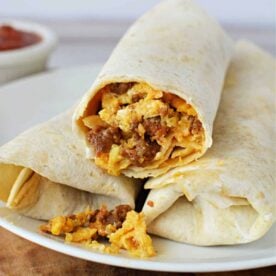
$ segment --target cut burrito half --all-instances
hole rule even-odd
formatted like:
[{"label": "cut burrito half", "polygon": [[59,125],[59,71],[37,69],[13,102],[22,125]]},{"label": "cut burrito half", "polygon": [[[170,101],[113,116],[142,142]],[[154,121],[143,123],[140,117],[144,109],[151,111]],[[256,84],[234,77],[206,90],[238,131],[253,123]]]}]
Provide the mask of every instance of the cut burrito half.
[{"label": "cut burrito half", "polygon": [[269,230],[276,218],[275,171],[275,129],[274,125],[275,111],[275,60],[270,56],[251,43],[242,41],[237,44],[235,54],[227,78],[218,115],[214,127],[214,144],[204,157],[186,166],[172,170],[167,174],[155,179],[150,179],[144,187],[151,189],[143,209],[146,216],[150,232],[160,236],[177,241],[199,245],[237,244],[250,242],[261,237]]},{"label": "cut burrito half", "polygon": [[0,200],[6,202],[6,206],[30,217],[46,220],[58,215],[67,215],[82,211],[87,207],[91,209],[98,209],[103,205],[110,209],[121,204],[126,204],[134,208],[136,195],[140,186],[139,181],[123,177],[116,177],[108,175],[100,169],[90,160],[85,159],[83,154],[84,150],[84,145],[73,134],[71,130],[71,122],[72,112],[67,112],[47,122],[34,127],[20,135],[6,144],[0,147]]},{"label": "cut burrito half", "polygon": [[224,78],[232,50],[232,43],[217,23],[204,12],[192,0],[168,0],[158,5],[139,19],[128,31],[119,43],[89,91],[83,97],[73,116],[73,127],[78,134],[86,143],[87,157],[95,160],[96,165],[106,170],[109,174],[116,175],[124,174],[131,177],[142,178],[159,175],[174,167],[186,164],[202,156],[212,143],[212,126],[219,102]]}]

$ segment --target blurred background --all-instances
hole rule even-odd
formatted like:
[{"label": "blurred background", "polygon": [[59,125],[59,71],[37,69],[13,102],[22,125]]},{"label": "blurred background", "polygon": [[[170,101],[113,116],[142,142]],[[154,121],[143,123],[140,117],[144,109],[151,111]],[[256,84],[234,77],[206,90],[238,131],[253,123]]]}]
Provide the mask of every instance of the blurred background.
[{"label": "blurred background", "polygon": [[[132,22],[144,12],[160,1],[158,0],[67,0],[0,0],[0,19],[10,18],[15,19],[26,19],[44,24],[52,28],[58,35],[60,40],[57,50],[53,55],[49,65],[53,67],[85,64],[93,62],[104,62],[120,38]],[[199,3],[224,26],[234,39],[245,38],[252,40],[275,55],[275,22],[276,0],[198,0]]]}]

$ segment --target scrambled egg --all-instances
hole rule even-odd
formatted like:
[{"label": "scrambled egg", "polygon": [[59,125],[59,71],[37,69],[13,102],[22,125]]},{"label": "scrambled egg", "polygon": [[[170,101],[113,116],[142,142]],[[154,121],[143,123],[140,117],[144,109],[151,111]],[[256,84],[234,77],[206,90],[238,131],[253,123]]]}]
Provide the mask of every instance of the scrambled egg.
[{"label": "scrambled egg", "polygon": [[157,254],[156,253],[153,246],[151,237],[146,233],[146,225],[143,213],[138,213],[134,211],[130,211],[127,215],[126,219],[122,227],[115,232],[110,235],[109,240],[112,244],[120,248],[126,249],[128,251],[133,255],[140,258],[151,257]]}]

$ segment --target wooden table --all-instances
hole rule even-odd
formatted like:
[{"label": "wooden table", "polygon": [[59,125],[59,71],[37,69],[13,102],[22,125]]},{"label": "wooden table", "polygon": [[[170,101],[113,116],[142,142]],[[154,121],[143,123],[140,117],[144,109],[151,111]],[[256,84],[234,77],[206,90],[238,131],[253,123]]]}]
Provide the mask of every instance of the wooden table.
[{"label": "wooden table", "polygon": [[[5,275],[111,275],[147,275],[149,272],[120,268],[98,264],[82,260],[61,254],[39,246],[16,236],[0,227],[0,276]],[[57,32],[60,39],[58,48],[51,58],[49,65],[51,67],[64,67],[95,63],[103,63],[108,57],[121,36],[129,26],[130,22],[103,22],[99,21],[65,22],[49,21],[47,22],[39,22],[47,25]],[[231,26],[225,26],[234,39],[246,38],[253,41],[272,53],[275,51],[273,29],[251,27]],[[220,275],[272,275],[273,271],[276,272],[274,267],[238,272],[231,272],[223,273]],[[154,275],[164,275],[168,273],[151,273]],[[215,273],[211,273],[207,275],[218,275]],[[198,275],[190,273],[189,275]]]}]

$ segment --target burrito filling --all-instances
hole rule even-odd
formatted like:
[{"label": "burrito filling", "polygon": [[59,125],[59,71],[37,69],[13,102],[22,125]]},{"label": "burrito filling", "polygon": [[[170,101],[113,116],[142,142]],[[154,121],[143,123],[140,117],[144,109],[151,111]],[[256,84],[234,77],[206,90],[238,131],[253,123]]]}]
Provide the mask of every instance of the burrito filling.
[{"label": "burrito filling", "polygon": [[193,107],[184,100],[177,96],[163,91],[156,90],[144,83],[114,83],[106,86],[98,92],[98,108],[95,114],[88,113],[83,122],[86,129],[87,142],[91,145],[95,153],[95,163],[109,173],[115,175],[119,175],[121,171],[131,166],[153,168],[157,168],[171,166],[180,162],[187,163],[195,159],[197,155],[201,152],[204,141],[204,133],[202,125]]},{"label": "burrito filling", "polygon": [[[98,249],[103,252],[114,254],[119,253],[120,249],[125,249],[134,256],[142,258],[154,256],[156,254],[152,242],[151,238],[146,232],[146,225],[143,213],[138,213],[132,210],[129,205],[119,205],[113,210],[108,211],[104,205],[100,209],[94,210],[90,210],[88,209],[84,212],[67,216],[58,216],[52,219],[46,224],[41,225],[40,228],[41,232],[49,233],[56,236],[63,236],[66,242],[84,243],[86,245],[94,249]],[[110,245],[101,242],[105,240],[109,240]]]}]

